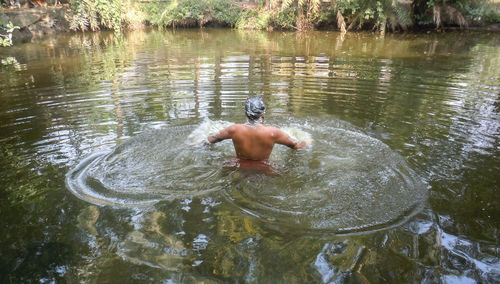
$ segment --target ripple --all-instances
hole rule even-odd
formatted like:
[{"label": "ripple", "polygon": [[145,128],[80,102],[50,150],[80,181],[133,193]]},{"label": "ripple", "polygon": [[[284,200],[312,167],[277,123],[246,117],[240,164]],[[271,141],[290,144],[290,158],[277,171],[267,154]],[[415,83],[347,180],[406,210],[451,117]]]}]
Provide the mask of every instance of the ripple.
[{"label": "ripple", "polygon": [[308,119],[305,123],[297,120],[290,120],[291,128],[301,128],[312,136],[314,140],[312,148],[294,155],[287,154],[282,147],[273,152],[274,160],[281,164],[279,174],[271,177],[235,174],[227,193],[232,201],[246,211],[267,221],[296,228],[326,230],[342,233],[372,229],[401,221],[414,214],[425,199],[425,184],[406,163],[403,158],[383,143],[342,122],[328,119]]},{"label": "ripple", "polygon": [[93,204],[131,207],[152,205],[161,200],[203,195],[216,191],[222,193],[233,205],[263,221],[306,230],[327,230],[342,233],[376,228],[400,221],[412,215],[425,199],[425,185],[406,163],[402,157],[380,141],[343,122],[329,118],[299,119],[281,116],[271,123],[280,126],[284,131],[301,140],[314,141],[310,148],[296,152],[282,146],[276,146],[271,157],[276,174],[272,175],[260,170],[238,170],[227,166],[227,162],[234,154],[231,143],[227,141],[207,148],[200,146],[206,136],[228,126],[228,122],[206,120],[197,125],[169,126],[159,130],[152,130],[137,136],[116,147],[112,152],[94,153],[67,174],[67,187],[78,197]]},{"label": "ripple", "polygon": [[220,188],[220,181],[216,177],[220,167],[214,165],[212,154],[201,147],[185,144],[186,136],[193,130],[195,126],[173,126],[158,130],[151,130],[130,139],[117,147],[111,153],[103,152],[94,154],[86,158],[75,168],[68,173],[66,180],[68,187],[77,197],[97,205],[106,205],[130,207],[151,205],[161,200],[204,194]]}]

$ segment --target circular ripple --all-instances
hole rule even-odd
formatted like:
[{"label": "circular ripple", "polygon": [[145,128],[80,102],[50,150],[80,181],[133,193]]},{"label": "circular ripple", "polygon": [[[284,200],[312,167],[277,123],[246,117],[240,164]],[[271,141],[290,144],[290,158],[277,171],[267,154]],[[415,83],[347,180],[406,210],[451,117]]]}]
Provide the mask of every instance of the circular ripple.
[{"label": "circular ripple", "polygon": [[97,153],[85,159],[74,169],[67,174],[66,181],[69,190],[82,199],[97,205],[136,206],[151,205],[161,200],[204,194],[221,188],[224,179],[219,178],[220,166],[223,156],[219,153],[209,151],[200,145],[197,137],[190,137],[189,133],[195,133],[223,128],[228,123],[204,123],[205,128],[198,127],[194,132],[195,126],[177,126],[169,127],[159,130],[151,130],[130,139],[117,147],[110,153]]},{"label": "circular ripple", "polygon": [[289,225],[295,228],[327,230],[343,233],[374,229],[399,222],[414,214],[425,199],[426,188],[424,183],[408,166],[402,157],[380,141],[365,134],[353,127],[339,121],[328,119],[310,119],[305,121],[290,120],[291,129],[301,129],[312,136],[314,140],[312,147],[295,155],[282,148],[277,148],[273,155],[273,160],[277,161],[279,174],[273,176],[233,174],[232,185],[225,191],[232,201],[247,212],[267,221],[282,225]]},{"label": "circular ripple", "polygon": [[299,139],[313,141],[312,146],[296,152],[283,146],[276,146],[271,157],[274,167],[273,171],[227,168],[227,161],[235,154],[231,142],[222,142],[207,148],[200,146],[209,133],[215,132],[230,124],[226,122],[207,120],[197,126],[180,126],[151,131],[133,138],[115,148],[111,153],[96,153],[83,161],[67,175],[68,188],[78,197],[92,203],[100,205],[133,206],[150,205],[165,199],[183,198],[218,191],[224,194],[228,200],[242,210],[264,221],[301,229],[328,230],[338,232],[349,232],[371,229],[395,223],[413,214],[425,198],[425,185],[408,166],[403,158],[382,142],[343,122],[329,118],[318,118],[301,120],[282,117],[270,122]]}]

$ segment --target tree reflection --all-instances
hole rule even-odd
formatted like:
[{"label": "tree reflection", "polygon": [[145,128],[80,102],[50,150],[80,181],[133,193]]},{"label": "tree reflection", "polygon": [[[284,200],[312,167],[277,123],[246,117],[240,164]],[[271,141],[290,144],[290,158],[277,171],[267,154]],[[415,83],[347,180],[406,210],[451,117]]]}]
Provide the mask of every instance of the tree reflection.
[{"label": "tree reflection", "polygon": [[[1,176],[5,183],[0,200],[2,215],[2,265],[10,274],[16,269],[8,261],[23,256],[21,252],[37,239],[45,239],[47,243],[35,245],[33,251],[45,251],[55,247],[66,254],[66,246],[54,244],[61,238],[70,243],[66,230],[84,230],[89,239],[80,241],[90,245],[92,236],[100,236],[100,253],[108,249],[111,236],[104,233],[107,219],[94,207],[85,208],[66,192],[63,182],[65,171],[89,153],[109,147],[150,127],[179,121],[195,124],[205,117],[236,121],[244,120],[241,109],[247,96],[262,95],[269,106],[270,117],[283,115],[335,117],[356,125],[402,154],[430,185],[429,213],[425,213],[403,227],[361,236],[329,237],[303,236],[269,227],[225,205],[213,212],[213,221],[200,224],[197,210],[186,213],[170,204],[146,216],[145,226],[139,230],[114,228],[123,248],[146,251],[148,260],[167,270],[175,267],[231,281],[270,279],[278,281],[311,282],[339,277],[380,282],[440,281],[440,269],[450,273],[464,268],[470,277],[486,282],[491,279],[470,263],[482,263],[489,257],[498,258],[499,201],[497,197],[500,119],[498,87],[500,60],[496,43],[499,37],[485,34],[394,34],[379,38],[367,33],[311,32],[307,34],[209,30],[167,31],[152,30],[129,33],[118,39],[112,33],[92,33],[63,36],[1,51],[0,57],[14,56],[24,68],[0,65],[0,102]],[[191,251],[190,258],[165,255],[147,247],[152,238],[158,245]],[[212,242],[205,249],[194,252],[194,241],[202,233]],[[118,263],[114,251],[102,257],[103,262]],[[464,267],[458,266],[465,248],[469,250]],[[123,249],[120,257],[139,259]],[[85,256],[89,247],[73,250]],[[132,213],[119,213],[118,219]],[[174,235],[182,229],[186,235]]]}]

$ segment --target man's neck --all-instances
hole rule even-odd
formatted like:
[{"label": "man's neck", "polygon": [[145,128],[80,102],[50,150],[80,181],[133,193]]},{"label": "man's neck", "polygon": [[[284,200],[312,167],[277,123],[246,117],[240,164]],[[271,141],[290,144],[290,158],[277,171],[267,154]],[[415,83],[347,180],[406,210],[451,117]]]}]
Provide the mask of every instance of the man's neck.
[{"label": "man's neck", "polygon": [[248,119],[247,120],[245,124],[246,125],[253,127],[255,127],[259,126],[263,124],[262,122],[262,118],[259,118],[259,119],[255,121]]}]

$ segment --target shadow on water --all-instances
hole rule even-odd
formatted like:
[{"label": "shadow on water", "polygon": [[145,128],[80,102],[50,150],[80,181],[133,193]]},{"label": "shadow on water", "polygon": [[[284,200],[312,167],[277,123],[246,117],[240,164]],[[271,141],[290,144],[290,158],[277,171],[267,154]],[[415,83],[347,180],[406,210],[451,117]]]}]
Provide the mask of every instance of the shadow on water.
[{"label": "shadow on water", "polygon": [[[0,193],[0,278],[2,282],[75,280],[86,282],[151,281],[197,282],[202,281],[259,282],[500,282],[498,173],[499,169],[499,34],[467,33],[396,34],[379,37],[366,33],[341,35],[333,32],[289,33],[268,33],[203,29],[184,31],[136,31],[117,39],[109,32],[57,37],[0,50],[0,131]],[[217,145],[212,149],[190,146],[189,135],[208,118],[213,122],[243,122],[242,104],[248,95],[261,95],[267,103],[269,123],[286,128],[294,135],[310,134],[315,143],[311,150],[295,152],[276,147],[273,157],[279,176],[221,170],[234,153],[230,143]],[[208,124],[197,138],[220,126]],[[365,233],[337,234],[360,230]],[[424,204],[413,212],[413,205]]]}]

